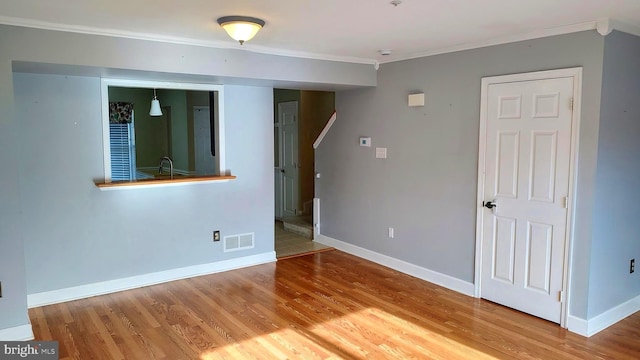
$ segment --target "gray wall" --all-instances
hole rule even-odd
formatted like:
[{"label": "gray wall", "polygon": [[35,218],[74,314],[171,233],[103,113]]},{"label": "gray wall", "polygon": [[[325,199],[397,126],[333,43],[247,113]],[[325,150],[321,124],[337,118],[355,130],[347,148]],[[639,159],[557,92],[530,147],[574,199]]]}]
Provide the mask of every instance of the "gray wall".
[{"label": "gray wall", "polygon": [[[3,296],[0,300],[0,329],[9,328],[29,323],[26,308],[26,290],[24,256],[24,250],[20,217],[21,205],[18,171],[18,159],[16,155],[16,147],[19,143],[16,138],[17,126],[13,120],[13,100],[11,63],[5,60],[0,62],[0,115],[0,160],[2,164],[2,171],[0,171],[0,280],[2,284]],[[3,55],[0,51],[0,59],[4,60]]]},{"label": "gray wall", "polygon": [[289,84],[293,87],[304,86],[314,87],[319,84],[328,84],[328,88],[339,85],[348,87],[359,86],[375,86],[375,68],[369,64],[357,64],[270,55],[232,49],[221,49],[139,40],[34,29],[0,25],[0,43],[2,47],[2,58],[18,61],[65,65],[69,68],[75,66],[86,72],[93,67],[101,68],[101,75],[109,76],[122,74],[122,70],[136,70],[154,72],[149,78],[155,80],[174,79],[180,75],[199,81],[204,77],[210,77],[209,83],[230,83],[243,85],[268,84],[273,82]]},{"label": "gray wall", "polygon": [[[211,230],[220,229],[224,235],[255,230],[257,246],[253,251],[236,253],[235,257],[273,250],[273,98],[271,84],[288,84],[356,86],[375,86],[374,66],[283,57],[226,49],[215,49],[157,42],[59,32],[0,25],[0,164],[0,277],[4,295],[0,302],[0,330],[28,323],[26,294],[35,292],[225,259],[217,245],[210,244]],[[226,105],[227,166],[239,179],[225,184],[220,184],[126,191],[100,192],[91,182],[103,177],[99,109],[99,76],[124,76],[141,79],[236,84],[226,88]],[[74,77],[17,74],[21,117],[14,116],[13,67],[29,71],[86,76]],[[128,220],[118,230],[103,220],[114,217]],[[263,88],[238,85],[269,85]],[[31,253],[25,258],[25,245]],[[68,114],[53,113],[53,108]],[[59,96],[67,90],[70,96]]]},{"label": "gray wall", "polygon": [[[192,111],[187,111],[186,128],[185,132],[188,160],[187,170],[191,171],[195,171],[195,146],[194,123],[194,115],[193,106],[204,106],[214,110],[218,108],[217,101],[217,95],[214,95],[214,100],[212,104],[210,103],[209,96],[209,92],[203,91],[187,91],[186,102],[186,108]],[[214,156],[213,160],[217,163]]]},{"label": "gray wall", "polygon": [[[189,136],[188,131],[188,114],[193,112],[193,108],[189,108],[187,104],[187,92],[183,90],[176,90],[164,89],[157,92],[159,96],[160,101],[162,107],[170,107],[170,121],[171,133],[167,135],[171,136],[171,158],[173,162],[174,168],[185,171],[188,170],[189,158],[189,144],[188,140]],[[151,163],[155,166],[158,160]],[[137,132],[135,137],[138,138]]]},{"label": "gray wall", "polygon": [[640,222],[638,218],[640,209],[640,37],[615,31],[605,38],[602,97],[599,134],[595,196],[596,205],[593,210],[593,232],[589,295],[589,319],[617,305],[640,295],[640,270],[629,275],[629,262],[632,257],[640,262]]},{"label": "gray wall", "polygon": [[[26,258],[27,292],[34,293],[226,259],[272,251],[274,235],[271,156],[272,142],[272,88],[232,86],[226,90],[226,146],[228,167],[239,179],[227,183],[201,184],[179,187],[111,191],[101,192],[91,181],[103,177],[102,130],[100,108],[100,82],[99,78],[15,73],[14,78],[16,116],[19,129],[20,183],[23,234]],[[254,249],[236,253],[222,253],[222,243],[211,242],[211,232],[218,229],[225,235],[255,232],[256,244]],[[247,108],[245,101],[253,105]]]},{"label": "gray wall", "polygon": [[[487,76],[582,66],[584,71],[578,192],[575,233],[571,313],[586,319],[587,305],[593,182],[595,169],[604,39],[594,31],[589,31],[385,64],[380,67],[377,88],[336,92],[337,120],[316,153],[316,170],[323,175],[316,183],[316,195],[321,201],[322,234],[469,282],[474,282],[474,268],[479,118],[481,78]],[[425,107],[411,108],[407,107],[407,95],[415,91],[425,92],[426,101]],[[375,159],[375,147],[388,147],[388,160]],[[372,136],[372,148],[358,147],[358,136]],[[387,227],[395,227],[395,239],[387,238]]]}]

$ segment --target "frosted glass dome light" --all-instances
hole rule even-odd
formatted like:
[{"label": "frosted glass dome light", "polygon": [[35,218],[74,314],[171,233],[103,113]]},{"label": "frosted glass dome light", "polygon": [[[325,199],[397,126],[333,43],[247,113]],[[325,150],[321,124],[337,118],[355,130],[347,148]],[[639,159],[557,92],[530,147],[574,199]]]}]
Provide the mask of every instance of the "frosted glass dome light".
[{"label": "frosted glass dome light", "polygon": [[225,16],[227,17],[222,17],[217,20],[218,24],[227,32],[230,37],[237,41],[242,45],[245,41],[251,40],[266,23],[262,20],[257,18],[241,16]]}]

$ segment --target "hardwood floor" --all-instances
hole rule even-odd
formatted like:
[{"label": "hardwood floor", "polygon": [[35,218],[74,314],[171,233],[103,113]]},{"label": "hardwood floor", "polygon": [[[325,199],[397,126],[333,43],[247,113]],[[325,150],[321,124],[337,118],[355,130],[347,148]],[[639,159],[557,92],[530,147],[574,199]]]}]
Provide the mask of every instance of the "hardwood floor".
[{"label": "hardwood floor", "polygon": [[36,339],[60,341],[60,359],[276,359],[400,359],[404,358],[439,359],[640,359],[640,312],[588,339],[571,333],[556,325],[486,301],[471,298],[338,251],[328,251],[258,266],[43,307],[31,309],[30,315]]}]

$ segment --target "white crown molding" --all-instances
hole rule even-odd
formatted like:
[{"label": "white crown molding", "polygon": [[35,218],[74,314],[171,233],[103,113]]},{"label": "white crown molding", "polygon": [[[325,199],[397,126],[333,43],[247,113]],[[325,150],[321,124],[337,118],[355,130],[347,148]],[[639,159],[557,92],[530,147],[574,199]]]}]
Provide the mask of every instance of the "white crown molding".
[{"label": "white crown molding", "polygon": [[0,16],[0,24],[48,30],[133,39],[221,49],[232,49],[268,55],[292,57],[298,58],[372,65],[378,70],[380,64],[390,63],[400,61],[497,45],[553,36],[591,30],[597,30],[601,35],[606,36],[614,30],[640,36],[640,28],[617,20],[606,18],[570,25],[539,30],[523,34],[512,35],[474,42],[443,48],[431,50],[390,58],[386,61],[369,58],[348,57],[273,48],[252,44],[248,46],[225,41],[210,41],[148,33],[63,24],[14,17]]},{"label": "white crown molding", "polygon": [[616,20],[611,19],[610,21],[612,25],[612,30],[616,30],[630,34],[637,36],[640,36],[640,27],[639,27],[632,25]]},{"label": "white crown molding", "polygon": [[[374,59],[339,56],[295,51],[272,48],[257,45],[253,45],[248,51],[270,55],[275,55],[308,59],[350,63],[363,64],[369,64],[375,67],[378,62]],[[235,49],[242,50],[238,45],[230,47]]]},{"label": "white crown molding", "polygon": [[596,21],[596,29],[599,34],[603,36],[605,36],[609,34],[613,31],[613,22],[608,18],[601,18]]},{"label": "white crown molding", "polygon": [[496,38],[449,47],[415,53],[407,56],[394,58],[380,63],[387,63],[418,58],[467,50],[522,41],[553,36],[584,31],[596,29],[597,21],[587,22],[571,25],[539,30],[528,33]]},{"label": "white crown molding", "polygon": [[269,55],[282,56],[317,60],[376,65],[376,60],[374,59],[340,56],[280,49],[256,45],[240,45],[235,42],[225,41],[209,41],[155,34],[82,26],[62,24],[48,22],[14,17],[0,16],[0,24],[39,29],[94,35],[117,37],[122,38],[160,42],[220,49],[229,49],[245,51]]},{"label": "white crown molding", "polygon": [[597,20],[596,29],[600,35],[605,36],[609,35],[613,30],[615,30],[623,32],[637,36],[640,36],[640,27],[632,25],[616,20],[608,18],[601,18]]}]

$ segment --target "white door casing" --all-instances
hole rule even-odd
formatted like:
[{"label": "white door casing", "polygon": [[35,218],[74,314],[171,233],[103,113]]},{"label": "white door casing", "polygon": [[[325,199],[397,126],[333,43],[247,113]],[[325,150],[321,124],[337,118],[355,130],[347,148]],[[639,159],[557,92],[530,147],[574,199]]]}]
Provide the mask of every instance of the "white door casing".
[{"label": "white door casing", "polygon": [[283,171],[281,155],[282,151],[282,145],[280,140],[281,134],[279,119],[278,113],[274,122],[274,185],[275,189],[274,193],[275,201],[275,219],[282,219],[283,205],[282,203],[283,199],[282,193],[283,189]]},{"label": "white door casing", "polygon": [[[581,82],[581,68],[484,78],[482,85],[480,146],[479,155],[477,236],[476,259],[476,295],[481,297],[566,326],[567,300],[569,261],[573,202],[575,198],[574,175],[579,117],[578,110]],[[491,210],[483,206],[484,201],[494,201],[496,206]]]},{"label": "white door casing", "polygon": [[282,202],[282,217],[296,216],[298,211],[299,183],[298,142],[298,101],[278,103],[278,119],[280,130],[280,152],[281,160],[280,164],[282,176]]}]

